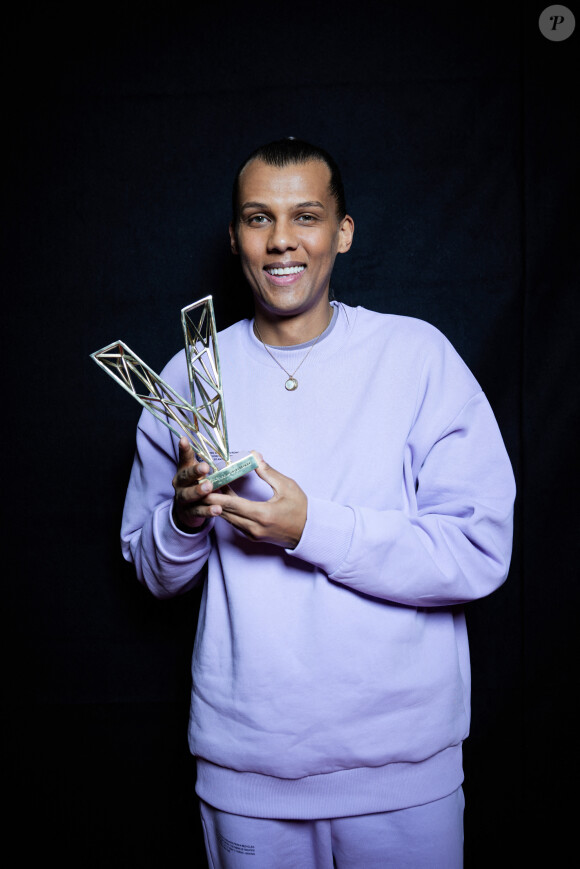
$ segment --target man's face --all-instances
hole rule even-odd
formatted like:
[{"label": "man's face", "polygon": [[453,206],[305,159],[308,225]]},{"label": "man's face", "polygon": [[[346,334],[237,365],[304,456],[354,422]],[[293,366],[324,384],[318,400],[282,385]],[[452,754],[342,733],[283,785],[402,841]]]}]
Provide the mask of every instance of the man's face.
[{"label": "man's face", "polygon": [[255,159],[242,170],[239,185],[239,218],[237,227],[230,225],[232,251],[240,255],[244,273],[253,292],[255,303],[267,316],[284,317],[301,314],[327,306],[330,279],[336,254],[347,251],[351,245],[354,226],[350,216],[338,221],[336,202],[329,189],[330,171],[325,163],[316,160],[278,168]]}]

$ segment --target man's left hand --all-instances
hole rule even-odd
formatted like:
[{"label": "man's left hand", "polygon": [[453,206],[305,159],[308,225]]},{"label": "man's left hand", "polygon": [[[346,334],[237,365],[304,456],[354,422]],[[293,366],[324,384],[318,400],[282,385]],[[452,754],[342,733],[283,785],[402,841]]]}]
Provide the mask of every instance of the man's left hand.
[{"label": "man's left hand", "polygon": [[255,472],[273,489],[273,496],[267,501],[253,501],[238,496],[228,487],[206,496],[206,503],[219,506],[221,510],[220,516],[253,541],[273,543],[287,549],[294,549],[300,540],[306,520],[307,510],[307,497],[297,483],[269,466],[258,453],[254,453],[260,462]]}]

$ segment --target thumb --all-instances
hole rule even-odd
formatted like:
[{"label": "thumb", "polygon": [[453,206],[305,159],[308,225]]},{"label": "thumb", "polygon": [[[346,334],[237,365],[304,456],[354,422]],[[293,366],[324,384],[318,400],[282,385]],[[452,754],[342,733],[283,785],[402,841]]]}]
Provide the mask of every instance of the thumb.
[{"label": "thumb", "polygon": [[286,478],[278,471],[273,468],[265,461],[260,453],[254,452],[254,454],[258,460],[258,466],[255,473],[263,480],[277,493],[281,482],[281,481]]}]

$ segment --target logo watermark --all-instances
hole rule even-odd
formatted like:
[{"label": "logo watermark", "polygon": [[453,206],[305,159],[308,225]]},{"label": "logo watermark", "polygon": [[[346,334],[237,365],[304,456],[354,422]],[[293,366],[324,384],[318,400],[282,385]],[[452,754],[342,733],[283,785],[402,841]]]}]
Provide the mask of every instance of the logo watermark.
[{"label": "logo watermark", "polygon": [[551,5],[543,10],[538,21],[539,28],[544,37],[552,41],[562,41],[568,38],[573,32],[575,28],[575,17],[571,10],[565,6],[561,5]]}]

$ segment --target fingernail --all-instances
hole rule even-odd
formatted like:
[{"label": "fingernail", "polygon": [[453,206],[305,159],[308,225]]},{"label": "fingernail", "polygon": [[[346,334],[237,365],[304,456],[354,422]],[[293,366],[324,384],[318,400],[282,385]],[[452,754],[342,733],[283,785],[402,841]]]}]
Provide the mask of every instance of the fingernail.
[{"label": "fingernail", "polygon": [[211,484],[207,482],[205,482],[201,484],[201,487],[200,487],[203,492],[209,492],[211,489]]}]

